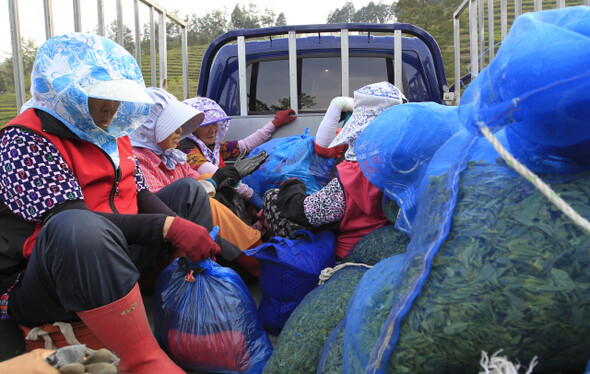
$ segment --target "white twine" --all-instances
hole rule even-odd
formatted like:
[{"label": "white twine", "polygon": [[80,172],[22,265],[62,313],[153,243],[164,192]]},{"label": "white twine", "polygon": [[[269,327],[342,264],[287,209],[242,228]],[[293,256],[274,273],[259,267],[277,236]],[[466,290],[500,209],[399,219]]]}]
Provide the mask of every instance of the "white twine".
[{"label": "white twine", "polygon": [[505,161],[517,172],[523,177],[528,180],[537,188],[554,204],[568,217],[576,224],[590,234],[590,222],[578,214],[571,206],[552,190],[550,186],[548,185],[536,175],[512,156],[497,139],[486,125],[483,125],[480,129],[482,133],[490,142]]},{"label": "white twine", "polygon": [[[39,340],[39,336],[43,338],[45,342],[45,349],[52,350],[58,349],[53,343],[52,339],[49,333],[44,330],[40,327],[36,327],[31,329],[25,338],[26,340],[35,341]],[[60,322],[56,322],[52,325],[59,328],[66,341],[70,345],[83,345],[83,343],[79,342],[76,337],[72,326],[70,323]],[[89,355],[97,351],[90,348],[85,345],[85,353]]]},{"label": "white twine", "polygon": [[318,285],[321,285],[328,281],[336,272],[345,267],[352,266],[370,268],[374,267],[373,266],[362,263],[343,263],[333,267],[335,268],[328,267],[322,270],[319,276],[319,280]]},{"label": "white twine", "polygon": [[42,337],[44,340],[44,345],[45,349],[52,350],[58,349],[53,345],[53,342],[51,338],[47,332],[40,327],[33,327],[35,328],[31,329],[25,338],[26,340],[35,341],[39,340],[39,337]]},{"label": "white twine", "polygon": [[[489,359],[486,352],[482,350],[482,357],[480,361],[480,366],[485,370],[478,373],[480,374],[517,374],[521,367],[520,363],[514,364],[508,360],[506,356],[498,356],[503,350],[501,349],[496,352]],[[531,361],[527,370],[525,374],[531,374],[534,368],[538,364],[537,356],[534,356]]]},{"label": "white twine", "polygon": [[[69,345],[81,345],[84,343],[79,342],[76,337],[72,325],[69,323],[60,322],[56,322],[52,325],[59,327],[59,328],[65,339]],[[89,355],[97,351],[86,346],[85,347],[85,354]]]}]

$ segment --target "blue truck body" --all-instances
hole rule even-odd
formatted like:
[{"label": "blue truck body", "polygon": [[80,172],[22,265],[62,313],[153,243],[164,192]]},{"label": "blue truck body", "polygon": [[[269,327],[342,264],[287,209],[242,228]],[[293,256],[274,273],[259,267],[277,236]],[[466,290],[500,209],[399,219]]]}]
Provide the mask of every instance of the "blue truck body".
[{"label": "blue truck body", "polygon": [[[240,37],[252,39],[245,43],[245,61],[247,69],[248,114],[261,114],[282,108],[274,102],[261,108],[256,102],[260,93],[263,79],[259,67],[270,62],[283,61],[285,67],[289,56],[289,39],[284,36],[291,32],[297,33],[296,46],[298,96],[304,94],[317,98],[318,104],[311,107],[299,106],[298,110],[302,113],[324,112],[332,97],[342,96],[340,80],[328,80],[315,91],[306,91],[305,86],[311,86],[310,80],[320,80],[324,77],[307,76],[305,66],[326,64],[326,73],[341,62],[342,50],[340,30],[363,33],[349,36],[347,53],[350,64],[348,96],[352,96],[352,91],[366,84],[381,80],[388,80],[394,84],[393,64],[395,41],[391,34],[398,30],[402,33],[402,66],[404,91],[409,100],[414,102],[429,101],[443,103],[445,93],[448,89],[440,51],[437,43],[428,32],[413,25],[401,23],[389,24],[347,24],[288,26],[231,31],[220,36],[211,43],[203,57],[197,94],[217,101],[228,114],[234,116],[241,115],[238,91],[239,79],[238,45],[234,42]],[[287,67],[282,77],[273,81],[274,89],[278,91],[276,101],[285,96],[285,85],[289,79]]]},{"label": "blue truck body", "polygon": [[421,28],[405,23],[381,24],[353,23],[306,25],[234,30],[221,35],[211,42],[204,55],[201,67],[197,95],[208,97],[218,102],[233,119],[225,140],[243,139],[272,119],[276,111],[290,107],[297,111],[297,120],[275,132],[273,138],[300,134],[309,127],[313,136],[331,100],[338,96],[353,96],[354,90],[371,83],[387,81],[399,87],[411,102],[431,101],[443,104],[450,103],[444,67],[439,46],[431,35]]}]

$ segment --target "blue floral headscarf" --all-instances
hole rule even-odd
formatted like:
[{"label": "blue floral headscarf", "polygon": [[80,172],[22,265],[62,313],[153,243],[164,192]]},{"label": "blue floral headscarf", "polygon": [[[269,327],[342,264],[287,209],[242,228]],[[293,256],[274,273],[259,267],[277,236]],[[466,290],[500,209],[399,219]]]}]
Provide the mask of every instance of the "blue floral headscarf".
[{"label": "blue floral headscarf", "polygon": [[95,125],[88,108],[88,95],[86,91],[89,87],[100,82],[117,81],[132,85],[131,90],[113,90],[114,95],[124,95],[146,87],[140,69],[135,60],[123,47],[108,39],[94,35],[78,33],[70,33],[48,39],[38,50],[31,77],[31,90],[32,98],[21,109],[36,108],[47,112],[60,120],[81,139],[97,145],[108,154],[117,167],[119,163],[119,156],[116,142],[118,138],[128,135],[145,120],[149,112],[149,105],[145,102],[134,102],[140,94],[114,98],[106,97],[101,98],[121,101],[120,107],[106,131]]}]

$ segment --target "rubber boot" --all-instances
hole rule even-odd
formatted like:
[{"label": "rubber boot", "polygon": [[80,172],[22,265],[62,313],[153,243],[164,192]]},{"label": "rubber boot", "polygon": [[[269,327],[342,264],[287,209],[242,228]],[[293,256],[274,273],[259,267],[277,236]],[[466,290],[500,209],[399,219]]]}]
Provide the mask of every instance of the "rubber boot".
[{"label": "rubber boot", "polygon": [[179,374],[185,372],[175,364],[159,346],[151,331],[138,285],[136,283],[132,290],[126,296],[107,305],[94,309],[76,313],[98,337],[102,342],[120,358],[119,374]]}]

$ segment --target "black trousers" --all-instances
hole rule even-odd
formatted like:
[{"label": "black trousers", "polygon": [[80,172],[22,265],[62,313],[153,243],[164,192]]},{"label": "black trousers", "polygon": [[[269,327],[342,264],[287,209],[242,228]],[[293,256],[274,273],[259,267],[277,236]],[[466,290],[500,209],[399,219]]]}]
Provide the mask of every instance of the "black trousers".
[{"label": "black trousers", "polygon": [[[152,245],[129,245],[120,229],[108,220],[89,211],[79,210],[67,210],[57,214],[48,221],[40,231],[26,269],[17,285],[10,294],[8,310],[12,320],[17,323],[30,326],[34,326],[57,321],[75,321],[79,319],[74,312],[93,309],[108,304],[121,298],[128,294],[142,274],[148,273],[168,259],[171,247],[160,243]],[[213,226],[208,195],[202,186],[194,179],[184,178],[158,191],[157,196],[180,216],[206,227],[210,231]],[[224,248],[232,245],[220,238],[218,242]]]}]

